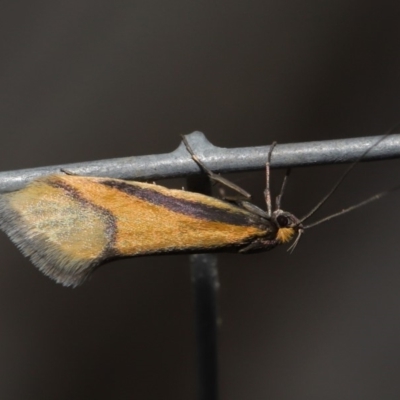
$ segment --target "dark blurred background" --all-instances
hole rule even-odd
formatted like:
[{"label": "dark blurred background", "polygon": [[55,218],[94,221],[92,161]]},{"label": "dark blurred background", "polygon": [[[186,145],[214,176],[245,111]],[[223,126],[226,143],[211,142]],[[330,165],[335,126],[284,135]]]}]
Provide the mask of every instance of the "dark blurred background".
[{"label": "dark blurred background", "polygon": [[[0,169],[6,170],[127,156],[170,152],[179,145],[179,135],[202,129],[212,143],[226,147],[266,145],[277,139],[280,143],[381,134],[400,121],[400,3],[391,1],[228,1],[57,1],[2,1],[0,19]],[[263,399],[398,399],[400,391],[400,273],[399,256],[400,192],[307,232],[291,256],[282,248],[254,256],[220,255],[220,387],[222,400]],[[0,399],[196,399],[195,345],[192,296],[187,256],[148,257],[115,262],[100,269],[82,287],[73,290],[57,285],[41,274],[1,234],[0,303]],[[360,164],[320,215],[325,215],[399,183],[400,161]],[[345,166],[301,168],[293,171],[283,207],[300,216],[311,208],[328,189]],[[263,206],[264,172],[228,176],[255,195],[255,203]],[[166,185],[182,186],[182,181],[167,181]]]}]

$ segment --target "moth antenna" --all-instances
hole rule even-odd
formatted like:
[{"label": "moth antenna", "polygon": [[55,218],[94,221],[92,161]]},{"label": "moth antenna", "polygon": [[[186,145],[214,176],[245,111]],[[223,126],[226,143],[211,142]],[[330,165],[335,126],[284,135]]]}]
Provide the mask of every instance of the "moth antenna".
[{"label": "moth antenna", "polygon": [[310,218],[331,196],[337,189],[341,184],[347,176],[360,161],[374,148],[391,134],[394,128],[395,128],[399,125],[395,125],[397,126],[393,128],[387,133],[381,137],[379,139],[376,143],[363,152],[361,156],[360,156],[351,164],[334,185],[330,190],[306,215],[301,218],[300,222],[303,222]]},{"label": "moth antenna", "polygon": [[367,199],[349,207],[338,212],[323,218],[319,220],[304,227],[304,229],[307,229],[318,225],[329,220],[347,213],[363,206],[379,199],[395,191],[400,189],[400,185],[398,185],[390,189],[379,193],[374,195]]}]

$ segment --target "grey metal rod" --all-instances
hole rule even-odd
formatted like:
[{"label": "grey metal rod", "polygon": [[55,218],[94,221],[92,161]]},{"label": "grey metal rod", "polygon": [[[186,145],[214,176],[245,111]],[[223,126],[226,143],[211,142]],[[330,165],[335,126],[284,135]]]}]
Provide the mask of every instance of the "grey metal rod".
[{"label": "grey metal rod", "polygon": [[[182,142],[177,149],[170,153],[157,155],[139,156],[43,167],[0,172],[0,192],[6,192],[15,190],[24,186],[33,179],[65,169],[80,175],[97,176],[104,176],[125,179],[132,179],[151,180],[198,174],[202,172],[197,164],[193,162]],[[354,161],[379,140],[380,136],[286,144],[278,144],[274,150],[271,168],[281,168],[340,163],[346,163]],[[189,143],[196,153],[206,164],[210,169],[217,173],[240,171],[250,171],[264,168],[269,146],[250,147],[226,149],[212,145],[201,132],[194,132],[186,136]],[[367,161],[396,158],[400,158],[400,134],[392,134],[371,150],[363,160]]]}]

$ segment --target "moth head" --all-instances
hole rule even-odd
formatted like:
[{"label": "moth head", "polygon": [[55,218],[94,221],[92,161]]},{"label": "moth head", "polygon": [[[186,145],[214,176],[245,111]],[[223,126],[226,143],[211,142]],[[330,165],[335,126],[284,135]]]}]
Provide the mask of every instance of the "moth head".
[{"label": "moth head", "polygon": [[297,234],[296,240],[291,248],[292,250],[297,243],[301,235],[304,230],[304,228],[299,219],[292,214],[288,212],[281,210],[275,210],[272,215],[272,219],[276,226],[277,230],[276,239],[281,243],[287,243],[292,240],[295,235]]}]

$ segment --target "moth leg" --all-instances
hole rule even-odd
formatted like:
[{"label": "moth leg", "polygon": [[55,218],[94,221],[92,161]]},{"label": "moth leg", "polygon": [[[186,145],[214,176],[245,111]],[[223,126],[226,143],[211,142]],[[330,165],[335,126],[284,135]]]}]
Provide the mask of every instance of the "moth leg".
[{"label": "moth leg", "polygon": [[251,195],[246,191],[237,185],[225,178],[211,171],[197,156],[189,144],[185,136],[183,134],[182,139],[185,146],[187,150],[191,155],[192,158],[201,168],[209,177],[210,179],[223,185],[237,192],[247,199],[251,199]]},{"label": "moth leg", "polygon": [[253,242],[239,250],[239,253],[245,253],[245,254],[271,250],[276,247],[279,243],[279,241],[275,239],[257,239],[253,241]]},{"label": "moth leg", "polygon": [[289,176],[291,172],[291,168],[288,168],[286,171],[282,184],[280,192],[276,199],[276,209],[279,210],[281,209],[281,203],[282,197],[284,193]]},{"label": "moth leg", "polygon": [[236,204],[241,206],[241,203],[248,200],[248,198],[240,194],[227,195],[224,187],[220,186],[218,189],[218,192],[219,198],[225,201]]},{"label": "moth leg", "polygon": [[264,194],[267,207],[267,211],[269,218],[272,214],[272,204],[271,200],[270,181],[270,167],[272,155],[272,153],[277,143],[278,142],[273,142],[270,147],[269,150],[267,158],[266,167],[266,187],[264,191]]},{"label": "moth leg", "polygon": [[74,176],[78,176],[78,174],[66,169],[62,168],[59,170],[63,173],[67,175]]},{"label": "moth leg", "polygon": [[247,201],[239,200],[238,199],[235,203],[239,206],[250,212],[263,218],[268,219],[269,217],[267,213],[267,212],[255,205]]}]

